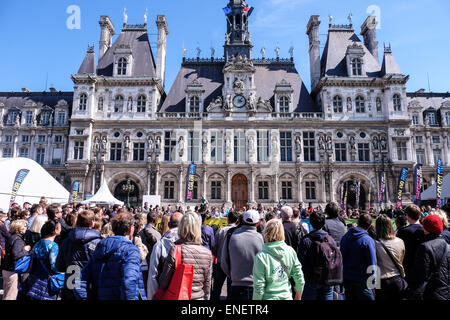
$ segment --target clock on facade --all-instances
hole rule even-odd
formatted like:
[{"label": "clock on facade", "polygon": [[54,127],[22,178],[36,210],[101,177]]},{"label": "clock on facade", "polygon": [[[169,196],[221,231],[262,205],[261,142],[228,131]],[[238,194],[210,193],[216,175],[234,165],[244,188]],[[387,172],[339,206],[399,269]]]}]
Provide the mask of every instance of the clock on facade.
[{"label": "clock on facade", "polygon": [[245,106],[247,101],[245,97],[241,95],[238,95],[234,97],[233,102],[234,106],[238,108],[241,108]]}]

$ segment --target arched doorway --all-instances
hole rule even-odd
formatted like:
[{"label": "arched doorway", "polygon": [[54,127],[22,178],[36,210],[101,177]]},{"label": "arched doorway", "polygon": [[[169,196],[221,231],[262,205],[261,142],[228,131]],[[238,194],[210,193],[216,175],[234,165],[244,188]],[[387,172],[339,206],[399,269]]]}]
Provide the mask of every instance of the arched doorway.
[{"label": "arched doorway", "polygon": [[366,209],[367,197],[367,193],[364,181],[360,181],[359,201],[357,207],[357,196],[358,198],[357,191],[358,189],[357,184],[357,180],[349,180],[343,183],[343,194],[345,199],[345,194],[347,191],[347,198],[346,205],[347,203],[347,208],[352,209],[359,208],[360,210],[364,210]]},{"label": "arched doorway", "polygon": [[135,182],[130,179],[128,179],[119,183],[116,187],[114,191],[114,197],[119,200],[124,202],[124,206],[129,206],[136,207],[140,205],[139,199],[140,189],[139,191],[139,186]]},{"label": "arched doorway", "polygon": [[246,176],[242,174],[238,174],[233,177],[232,182],[232,201],[236,209],[240,209],[246,206],[248,202],[248,180]]}]

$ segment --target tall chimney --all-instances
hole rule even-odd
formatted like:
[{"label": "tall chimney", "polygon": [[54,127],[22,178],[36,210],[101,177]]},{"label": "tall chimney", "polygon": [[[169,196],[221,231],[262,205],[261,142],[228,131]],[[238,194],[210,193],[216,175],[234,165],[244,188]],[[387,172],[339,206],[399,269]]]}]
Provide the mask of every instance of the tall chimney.
[{"label": "tall chimney", "polygon": [[99,62],[107,50],[111,47],[112,43],[112,38],[115,33],[114,25],[112,23],[109,17],[107,16],[101,16],[99,23],[101,28],[101,35],[99,43]]},{"label": "tall chimney", "polygon": [[376,28],[378,24],[378,22],[376,18],[376,16],[369,16],[365,21],[361,27],[361,35],[362,35],[364,39],[364,43],[367,48],[375,58],[379,64],[378,44],[376,32]]},{"label": "tall chimney", "polygon": [[307,26],[307,30],[306,34],[308,35],[310,47],[309,48],[310,63],[311,83],[311,92],[316,87],[320,79],[320,68],[321,70],[320,61],[320,43],[319,36],[320,16],[316,15],[311,16]]},{"label": "tall chimney", "polygon": [[165,15],[158,15],[156,23],[158,29],[157,52],[157,57],[156,70],[157,76],[161,81],[162,86],[164,87],[165,81],[166,58],[167,36],[169,33],[167,21]]}]

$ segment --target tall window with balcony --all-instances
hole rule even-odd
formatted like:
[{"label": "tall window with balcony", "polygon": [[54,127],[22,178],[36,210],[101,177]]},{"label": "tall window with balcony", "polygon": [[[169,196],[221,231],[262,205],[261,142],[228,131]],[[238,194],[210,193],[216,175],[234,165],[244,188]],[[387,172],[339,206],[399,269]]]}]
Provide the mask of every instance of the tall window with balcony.
[{"label": "tall window with balcony", "polygon": [[222,185],[221,181],[214,180],[216,181],[211,181],[211,199],[214,200],[221,200],[221,193]]},{"label": "tall window with balcony", "polygon": [[280,147],[281,161],[284,162],[292,162],[292,133],[290,132],[280,132]]},{"label": "tall window with balcony", "polygon": [[214,162],[222,162],[223,160],[223,133],[221,132],[211,132],[211,161]]},{"label": "tall window with balcony", "polygon": [[8,114],[8,118],[6,119],[8,119],[7,124],[11,125],[15,124],[16,120],[19,115],[19,112],[15,110],[10,110]]},{"label": "tall window with balcony", "polygon": [[290,104],[289,99],[287,96],[281,96],[279,100],[279,107],[280,113],[289,113],[290,110],[289,105]]},{"label": "tall window with balcony", "polygon": [[31,111],[26,111],[26,123],[27,125],[31,125],[33,121],[33,112]]},{"label": "tall window with balcony", "polygon": [[79,111],[86,111],[87,107],[87,103],[88,99],[87,94],[83,93],[79,96]]},{"label": "tall window with balcony", "polygon": [[117,74],[120,75],[126,75],[127,73],[127,67],[128,63],[126,58],[123,57],[118,60],[117,69]]},{"label": "tall window with balcony", "polygon": [[311,162],[316,161],[315,152],[315,133],[313,132],[304,132],[303,135],[304,158],[305,163],[306,162]]},{"label": "tall window with balcony", "polygon": [[393,103],[394,111],[399,112],[403,111],[402,110],[402,107],[401,98],[399,94],[395,94],[393,97]]},{"label": "tall window with balcony", "polygon": [[413,114],[412,117],[412,124],[415,125],[419,125],[419,118],[418,114]]},{"label": "tall window with balcony", "polygon": [[435,112],[428,112],[427,115],[428,121],[430,126],[431,125],[436,125],[437,123],[436,119],[436,115]]},{"label": "tall window with balcony", "polygon": [[236,132],[234,135],[234,160],[236,163],[241,162],[245,162],[246,160],[246,144],[245,133],[243,132]]},{"label": "tall window with balcony", "polygon": [[268,139],[269,134],[268,131],[258,131],[257,134],[257,161],[260,162],[265,162],[269,161],[269,137]]},{"label": "tall window with balcony", "polygon": [[170,162],[174,161],[175,157],[175,148],[177,143],[174,132],[169,131],[165,132],[164,149],[164,161],[169,162]]},{"label": "tall window with balcony", "polygon": [[124,97],[121,95],[117,95],[119,96],[116,96],[114,104],[114,112],[117,113],[123,112],[124,102]]},{"label": "tall window with balcony", "polygon": [[146,111],[146,106],[147,100],[145,96],[144,95],[140,95],[137,100],[137,112],[140,113],[145,113]]},{"label": "tall window with balcony", "polygon": [[144,161],[145,157],[145,143],[134,143],[133,146],[133,161]]},{"label": "tall window with balcony", "polygon": [[197,131],[192,131],[188,132],[188,161],[193,162],[191,163],[196,163],[199,161],[200,141],[200,133]]},{"label": "tall window with balcony", "polygon": [[342,113],[343,111],[343,102],[341,97],[339,96],[335,96],[333,99],[333,109],[334,113]]},{"label": "tall window with balcony", "polygon": [[352,75],[355,76],[361,76],[362,74],[362,62],[360,58],[353,58],[352,60],[351,58],[351,63]]},{"label": "tall window with balcony", "polygon": [[75,141],[74,144],[74,160],[81,160],[83,159],[84,149],[84,142],[82,141]]},{"label": "tall window with balcony", "polygon": [[403,141],[397,141],[397,152],[398,160],[403,161],[409,160],[407,158],[407,143]]},{"label": "tall window with balcony", "polygon": [[358,143],[358,157],[360,162],[370,162],[370,147],[369,143]]},{"label": "tall window with balcony", "polygon": [[36,151],[36,162],[41,165],[43,165],[45,160],[45,148],[38,148]]},{"label": "tall window with balcony", "polygon": [[196,113],[200,112],[200,98],[197,96],[192,96],[190,99],[190,103],[189,105],[191,114],[192,113]]},{"label": "tall window with balcony", "polygon": [[291,181],[282,181],[282,199],[285,200],[291,200],[293,199],[293,195],[292,190],[293,190]]},{"label": "tall window with balcony", "polygon": [[347,144],[345,143],[336,143],[335,146],[335,152],[336,162],[343,162],[347,161]]},{"label": "tall window with balcony", "polygon": [[365,100],[362,96],[358,96],[355,101],[355,105],[356,113],[365,113]]},{"label": "tall window with balcony", "polygon": [[50,120],[51,112],[49,111],[44,111],[43,113],[42,111],[41,118],[41,124],[45,126],[51,125],[50,124]]},{"label": "tall window with balcony", "polygon": [[61,125],[65,125],[66,123],[66,113],[64,111],[60,111],[59,113],[58,111],[58,124]]},{"label": "tall window with balcony", "polygon": [[122,149],[122,143],[111,143],[110,152],[110,161],[121,161]]}]

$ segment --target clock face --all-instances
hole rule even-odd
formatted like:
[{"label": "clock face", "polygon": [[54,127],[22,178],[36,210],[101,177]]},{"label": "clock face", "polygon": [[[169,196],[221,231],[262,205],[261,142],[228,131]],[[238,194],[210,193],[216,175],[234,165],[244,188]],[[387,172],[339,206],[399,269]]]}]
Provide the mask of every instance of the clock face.
[{"label": "clock face", "polygon": [[233,102],[234,106],[238,108],[241,108],[245,106],[247,101],[246,102],[246,98],[243,96],[239,95],[234,97]]}]

